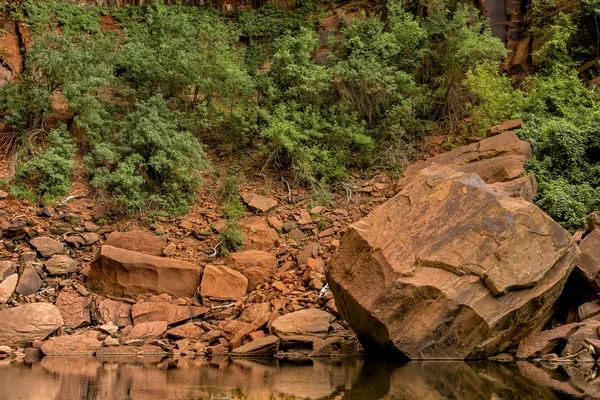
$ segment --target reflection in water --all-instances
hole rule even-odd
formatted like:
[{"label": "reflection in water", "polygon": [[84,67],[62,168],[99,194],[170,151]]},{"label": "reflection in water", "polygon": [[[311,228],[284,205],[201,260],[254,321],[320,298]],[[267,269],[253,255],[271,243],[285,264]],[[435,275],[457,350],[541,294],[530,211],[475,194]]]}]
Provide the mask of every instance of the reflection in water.
[{"label": "reflection in water", "polygon": [[0,399],[36,399],[100,399],[104,400],[147,399],[169,400],[174,399],[358,399],[425,399],[429,400],[446,399],[563,399],[544,384],[532,371],[525,368],[491,363],[439,362],[413,362],[403,365],[383,361],[351,359],[338,360],[322,359],[301,362],[281,361],[273,359],[183,358],[121,357],[47,357],[38,362],[27,360],[0,360]]}]

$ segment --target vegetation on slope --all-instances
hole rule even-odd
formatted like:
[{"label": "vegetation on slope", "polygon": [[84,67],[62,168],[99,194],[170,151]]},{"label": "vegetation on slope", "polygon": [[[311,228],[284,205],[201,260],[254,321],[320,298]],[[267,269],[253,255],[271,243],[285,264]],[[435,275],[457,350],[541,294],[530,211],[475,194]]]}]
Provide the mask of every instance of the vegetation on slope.
[{"label": "vegetation on slope", "polygon": [[[341,23],[328,39],[326,59],[314,56],[323,48],[316,19],[328,16],[327,11],[308,1],[299,10],[283,11],[268,5],[258,10],[242,10],[233,22],[209,8],[151,5],[114,10],[81,8],[48,0],[25,3],[8,11],[31,26],[33,45],[28,48],[23,75],[0,88],[1,119],[14,135],[17,166],[12,192],[49,201],[67,193],[71,176],[75,151],[82,152],[92,185],[128,210],[157,209],[184,214],[192,203],[202,169],[208,168],[199,139],[203,133],[212,132],[242,149],[259,144],[269,164],[292,170],[300,183],[328,187],[346,178],[348,168],[377,165],[401,170],[412,151],[412,144],[424,135],[440,130],[456,132],[467,115],[474,117],[473,134],[482,134],[486,127],[507,118],[522,117],[527,125],[519,134],[532,142],[534,154],[528,166],[540,181],[537,203],[570,230],[580,226],[586,213],[598,207],[600,171],[598,96],[585,86],[575,70],[576,63],[599,52],[593,43],[581,42],[579,34],[590,31],[588,21],[597,21],[598,11],[591,0],[569,16],[558,14],[550,25],[540,25],[545,43],[535,55],[539,72],[516,87],[497,68],[507,52],[476,9],[458,2],[429,1],[426,16],[417,16],[399,0],[389,0],[380,4],[379,10]],[[65,126],[45,126],[60,103],[67,103],[70,117]],[[123,30],[101,30],[100,16],[112,14]],[[532,2],[530,18],[541,22],[544,6],[541,0]]]}]

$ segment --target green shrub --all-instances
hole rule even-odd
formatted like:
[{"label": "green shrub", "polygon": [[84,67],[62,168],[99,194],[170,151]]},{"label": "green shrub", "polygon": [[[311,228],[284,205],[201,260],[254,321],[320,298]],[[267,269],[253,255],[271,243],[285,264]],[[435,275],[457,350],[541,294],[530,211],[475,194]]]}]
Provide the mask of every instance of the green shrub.
[{"label": "green shrub", "polygon": [[20,165],[16,174],[15,183],[18,189],[15,189],[15,193],[23,190],[26,182],[33,182],[34,184],[32,191],[36,198],[46,202],[56,200],[61,196],[68,194],[71,186],[71,177],[75,167],[73,157],[75,156],[76,148],[72,142],[68,133],[64,126],[59,129],[50,131],[48,135],[48,146],[41,154],[33,154]]}]

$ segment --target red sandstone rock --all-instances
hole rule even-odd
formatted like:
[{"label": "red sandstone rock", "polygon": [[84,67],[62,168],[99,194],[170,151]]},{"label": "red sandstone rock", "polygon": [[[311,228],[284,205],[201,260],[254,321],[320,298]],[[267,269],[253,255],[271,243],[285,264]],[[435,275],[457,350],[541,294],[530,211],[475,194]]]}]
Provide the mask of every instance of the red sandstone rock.
[{"label": "red sandstone rock", "polygon": [[581,324],[567,324],[554,329],[538,332],[529,336],[520,342],[516,355],[517,358],[522,359],[538,357],[552,353],[556,353],[561,344],[564,345],[568,339],[574,332],[578,330]]},{"label": "red sandstone rock", "polygon": [[64,323],[59,310],[56,306],[46,303],[31,303],[17,307],[0,310],[0,345],[6,345],[12,347],[28,344],[36,340],[42,340],[62,326]]},{"label": "red sandstone rock", "polygon": [[433,164],[404,179],[402,191],[360,221],[349,227],[328,273],[328,280],[341,315],[353,328],[367,349],[373,351],[398,351],[412,359],[435,358],[457,359],[484,358],[508,349],[543,326],[551,316],[553,304],[560,294],[579,252],[569,233],[534,205],[524,200],[495,192],[476,175],[462,173],[441,165]]},{"label": "red sandstone rock", "polygon": [[75,293],[61,292],[57,298],[56,305],[59,309],[64,321],[66,327],[75,329],[83,325],[87,325],[91,323],[90,311],[91,297],[83,297]]},{"label": "red sandstone rock", "polygon": [[200,287],[200,295],[204,298],[209,298],[231,300],[236,300],[244,297],[248,284],[248,279],[239,272],[224,266],[217,266],[207,265],[204,270]]},{"label": "red sandstone rock", "polygon": [[108,299],[98,302],[98,309],[100,320],[103,324],[107,324],[111,322],[116,326],[120,327],[124,327],[128,325],[133,325],[133,321],[131,315],[131,310],[132,306],[129,304]]},{"label": "red sandstone rock", "polygon": [[330,321],[335,318],[330,314],[324,311],[317,309],[306,309],[281,316],[274,321],[271,327],[271,333],[275,335],[281,339],[284,346],[304,345],[308,343],[312,343],[315,339],[324,339],[330,327]]},{"label": "red sandstone rock", "polygon": [[197,317],[204,314],[210,310],[206,307],[186,306],[181,306],[166,302],[149,302],[135,303],[131,309],[131,314],[135,325],[146,322],[165,321],[170,325]]},{"label": "red sandstone rock", "polygon": [[94,331],[88,331],[82,334],[58,336],[51,338],[42,345],[41,349],[44,354],[48,356],[69,355],[93,355],[102,346],[102,342],[97,339],[98,332]]},{"label": "red sandstone rock", "polygon": [[277,264],[276,256],[265,251],[255,250],[247,250],[230,254],[226,261],[228,266],[241,273],[248,279],[248,284],[247,291],[249,292],[253,290],[258,286],[270,280],[276,272]]},{"label": "red sandstone rock", "polygon": [[247,192],[242,194],[242,198],[249,208],[254,211],[266,212],[276,207],[278,203],[276,200],[269,197]]},{"label": "red sandstone rock", "polygon": [[192,297],[199,284],[202,268],[194,264],[169,258],[158,257],[104,245],[98,257],[92,262],[87,282],[88,287],[93,291],[102,294],[108,294],[116,296],[133,298],[141,294],[156,294],[167,293],[177,297]]},{"label": "red sandstone rock", "polygon": [[155,234],[140,232],[122,232],[114,231],[107,236],[107,239],[104,244],[106,246],[111,246],[122,249],[157,256],[163,256],[163,250],[167,244],[167,239],[163,236],[159,236]]},{"label": "red sandstone rock", "polygon": [[239,227],[245,238],[244,249],[249,250],[267,250],[276,246],[278,242],[278,234],[274,229],[269,227],[264,217],[256,216],[245,218],[239,221]]}]

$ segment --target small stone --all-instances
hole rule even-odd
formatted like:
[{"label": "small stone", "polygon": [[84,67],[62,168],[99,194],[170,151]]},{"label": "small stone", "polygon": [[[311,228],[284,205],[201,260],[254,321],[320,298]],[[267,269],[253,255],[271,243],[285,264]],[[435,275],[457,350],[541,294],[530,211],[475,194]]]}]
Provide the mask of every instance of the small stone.
[{"label": "small stone", "polygon": [[268,222],[271,227],[279,231],[281,231],[283,228],[283,222],[280,217],[276,216],[271,216],[268,218]]},{"label": "small stone", "polygon": [[233,356],[261,356],[272,355],[276,354],[279,348],[280,340],[275,336],[270,335],[260,338],[256,339],[249,343],[239,347],[233,350],[231,354]]},{"label": "small stone", "polygon": [[335,234],[335,232],[332,227],[327,229],[319,233],[319,238],[323,238],[331,236]]},{"label": "small stone", "polygon": [[306,236],[300,229],[293,229],[288,234],[290,238],[291,239],[298,242],[303,240],[307,237]]},{"label": "small stone", "polygon": [[119,346],[120,344],[118,340],[117,339],[110,336],[103,340],[104,345],[109,347],[112,346]]},{"label": "small stone", "polygon": [[45,258],[49,258],[56,254],[64,253],[64,245],[57,240],[56,240],[49,237],[41,236],[31,240],[30,243],[38,252],[41,256]]},{"label": "small stone", "polygon": [[55,255],[45,262],[46,269],[50,275],[62,275],[71,273],[77,271],[78,267],[78,262],[65,255]]},{"label": "small stone", "polygon": [[85,287],[83,284],[76,282],[78,283],[74,283],[73,286],[82,296],[86,297],[90,295],[90,293]]},{"label": "small stone", "polygon": [[11,347],[7,346],[0,346],[0,354],[11,354],[12,352],[12,351]]},{"label": "small stone", "polygon": [[13,294],[16,288],[18,281],[18,274],[11,275],[0,283],[0,304],[5,304],[10,298]]},{"label": "small stone", "polygon": [[193,225],[193,224],[191,221],[187,220],[182,220],[184,221],[180,222],[179,227],[183,229],[188,230],[192,229]]},{"label": "small stone", "polygon": [[0,281],[1,281],[14,274],[17,272],[17,264],[12,261],[8,260],[0,260]]},{"label": "small stone", "polygon": [[25,296],[37,293],[41,286],[43,282],[38,273],[36,269],[32,264],[28,264],[23,271],[20,277],[18,284],[16,288],[16,292]]},{"label": "small stone", "polygon": [[165,256],[169,256],[173,255],[176,251],[177,250],[177,246],[176,244],[171,242],[165,247],[163,251]]},{"label": "small stone", "polygon": [[594,301],[588,302],[581,305],[578,309],[578,313],[580,320],[584,320],[595,316],[600,314],[600,300],[596,300]]},{"label": "small stone", "polygon": [[269,197],[257,194],[251,193],[242,193],[242,199],[248,206],[251,210],[256,211],[266,212],[276,207],[278,203],[277,200],[273,199]]},{"label": "small stone", "polygon": [[312,214],[320,214],[324,211],[324,207],[322,206],[316,206],[312,208],[310,212]]},{"label": "small stone", "polygon": [[297,229],[298,226],[296,222],[291,220],[288,220],[283,223],[283,231],[287,233],[295,229]]},{"label": "small stone", "polygon": [[86,231],[91,232],[96,232],[99,230],[99,226],[90,221],[86,221],[85,223],[84,221],[84,227]]},{"label": "small stone", "polygon": [[117,333],[119,329],[117,326],[113,325],[112,321],[107,324],[104,324],[99,327],[100,331],[104,332],[110,335]]}]

